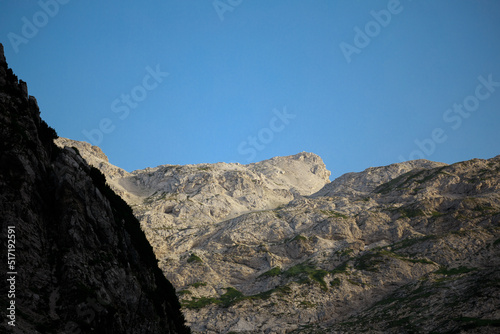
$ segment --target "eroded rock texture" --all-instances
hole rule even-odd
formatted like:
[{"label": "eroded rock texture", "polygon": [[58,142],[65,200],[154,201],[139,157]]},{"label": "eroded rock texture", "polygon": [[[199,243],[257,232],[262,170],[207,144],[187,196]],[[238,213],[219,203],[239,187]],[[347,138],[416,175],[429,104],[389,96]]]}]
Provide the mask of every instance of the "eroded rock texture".
[{"label": "eroded rock texture", "polygon": [[[7,226],[15,226],[15,298],[8,298],[7,290],[3,288],[0,297],[3,315],[11,300],[15,300],[16,312],[15,327],[8,324],[5,317],[0,328],[2,332],[32,333],[188,333],[175,291],[159,269],[154,253],[129,206],[106,185],[104,176],[100,171],[92,167],[72,148],[58,148],[52,141],[58,136],[41,118],[35,98],[27,95],[27,85],[19,81],[7,64],[0,44],[0,237],[2,246],[7,244]],[[6,248],[2,247],[2,274],[13,270],[7,267]],[[2,287],[7,285],[4,277]]]},{"label": "eroded rock texture", "polygon": [[367,332],[371,333],[458,332],[491,333],[500,327],[500,156],[487,160],[475,159],[450,165],[423,160],[412,161],[368,169],[359,173],[348,173],[329,183],[329,173],[318,156],[307,152],[248,165],[218,163],[183,166],[166,165],[128,173],[109,164],[98,149],[87,144],[60,138],[58,145],[76,146],[87,160],[106,174],[109,182],[131,205],[156,253],[165,274],[177,289],[188,322],[196,333],[348,333]]}]

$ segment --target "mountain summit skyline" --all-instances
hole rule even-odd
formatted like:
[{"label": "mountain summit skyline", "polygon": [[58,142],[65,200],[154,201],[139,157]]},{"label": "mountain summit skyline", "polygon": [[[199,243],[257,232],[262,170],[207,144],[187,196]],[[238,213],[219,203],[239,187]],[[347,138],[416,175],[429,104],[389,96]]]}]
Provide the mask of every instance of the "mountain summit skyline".
[{"label": "mountain summit skyline", "polygon": [[[115,0],[83,4],[77,1],[42,0],[38,1],[3,1],[0,5],[0,36],[11,66],[30,85],[30,94],[36,96],[45,120],[63,137],[99,145],[108,155],[112,163],[130,172],[167,163],[179,165],[222,162],[246,164],[305,151],[319,155],[332,172],[332,179],[349,172],[360,172],[368,166],[382,166],[405,160],[424,159],[449,163],[477,158],[487,159],[498,153],[500,113],[500,61],[500,2],[493,0],[471,1],[467,0],[423,1],[396,0],[342,1],[318,0],[313,4],[301,0],[253,1],[226,0],[190,2],[174,1],[123,2]],[[285,110],[290,117],[284,123],[274,117]],[[483,81],[491,83],[486,87],[475,90]],[[345,45],[352,51],[346,58]]]},{"label": "mountain summit skyline", "polygon": [[[499,155],[488,160],[478,159],[448,164],[426,160],[416,160],[369,168],[361,172],[347,173],[329,182],[330,174],[320,156],[305,152],[244,165],[231,163],[184,165],[165,165],[128,172],[111,164],[101,149],[88,143],[61,138],[55,141],[61,147],[74,147],[85,160],[103,172],[109,185],[131,206],[156,254],[163,272],[176,288],[187,322],[195,333],[321,333],[355,332],[384,333],[472,331],[489,334],[500,322],[495,312],[500,302],[498,279],[500,203]],[[480,305],[481,315],[474,305]]]}]

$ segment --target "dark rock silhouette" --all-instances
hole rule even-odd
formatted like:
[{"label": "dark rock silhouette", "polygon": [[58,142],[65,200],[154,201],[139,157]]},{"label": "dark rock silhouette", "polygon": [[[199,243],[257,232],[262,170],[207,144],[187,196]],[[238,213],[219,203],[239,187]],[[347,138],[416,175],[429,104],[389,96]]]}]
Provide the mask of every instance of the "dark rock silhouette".
[{"label": "dark rock silhouette", "polygon": [[[52,141],[58,136],[41,118],[35,98],[28,95],[27,85],[18,79],[7,65],[2,47],[0,43],[0,236],[2,248],[2,273],[12,280],[3,279],[3,288],[0,297],[2,312],[12,315],[3,319],[0,332],[35,333],[188,333],[174,289],[158,267],[156,258],[136,219],[127,204],[108,187],[101,172],[87,164],[73,148],[57,148]],[[11,261],[8,266],[6,245],[10,245]],[[16,308],[12,311],[6,309],[12,305]]]}]

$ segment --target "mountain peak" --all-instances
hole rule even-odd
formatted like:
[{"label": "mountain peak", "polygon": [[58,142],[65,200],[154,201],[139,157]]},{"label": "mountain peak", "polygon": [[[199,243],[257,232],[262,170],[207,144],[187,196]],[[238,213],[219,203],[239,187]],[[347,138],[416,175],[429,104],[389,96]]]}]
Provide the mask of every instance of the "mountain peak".
[{"label": "mountain peak", "polygon": [[[320,157],[312,153],[304,152],[289,156],[277,157],[245,165],[234,163],[226,163],[183,165],[164,165],[137,170],[130,173],[110,164],[100,149],[87,143],[61,138],[55,141],[61,147],[68,146],[77,148],[82,156],[92,165],[101,170],[107,177],[111,187],[132,205],[143,206],[145,202],[153,202],[160,198],[176,196],[186,192],[191,201],[176,204],[172,212],[192,212],[196,206],[197,213],[190,218],[191,224],[219,221],[248,211],[269,209],[286,203],[298,196],[305,196],[313,194],[329,182],[329,172]],[[178,216],[173,214],[174,221],[179,221]]]},{"label": "mountain peak", "polygon": [[438,167],[445,166],[448,164],[421,159],[418,160],[414,160],[391,164],[386,166],[376,167],[370,167],[361,172],[353,172],[344,174],[325,186],[325,187],[313,195],[313,197],[322,196],[335,196],[352,195],[356,194],[360,195],[369,193],[382,184],[390,181],[405,173],[418,169],[428,169]]}]

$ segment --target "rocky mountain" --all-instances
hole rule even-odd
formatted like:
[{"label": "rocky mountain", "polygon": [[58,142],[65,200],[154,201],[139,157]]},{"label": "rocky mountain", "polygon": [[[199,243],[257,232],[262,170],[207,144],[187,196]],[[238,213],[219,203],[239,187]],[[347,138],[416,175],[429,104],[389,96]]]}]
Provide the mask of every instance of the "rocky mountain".
[{"label": "rocky mountain", "polygon": [[319,157],[308,152],[247,165],[217,163],[182,166],[166,165],[128,173],[110,164],[100,149],[80,142],[60,138],[57,145],[77,147],[84,158],[106,175],[109,184],[131,205],[156,253],[163,271],[176,288],[188,323],[197,333],[414,333],[418,332],[453,333],[457,332],[492,333],[500,327],[500,156],[487,160],[475,159],[450,165],[424,160],[411,161],[367,169],[359,173],[348,173],[329,183],[329,173]]},{"label": "rocky mountain", "polygon": [[35,98],[28,95],[26,83],[19,80],[8,67],[0,43],[0,214],[3,282],[0,297],[3,321],[0,327],[1,332],[20,333],[188,333],[174,288],[159,269],[154,253],[130,207],[108,187],[103,173],[88,164],[73,148],[59,148],[52,142],[58,135],[41,118]]}]

